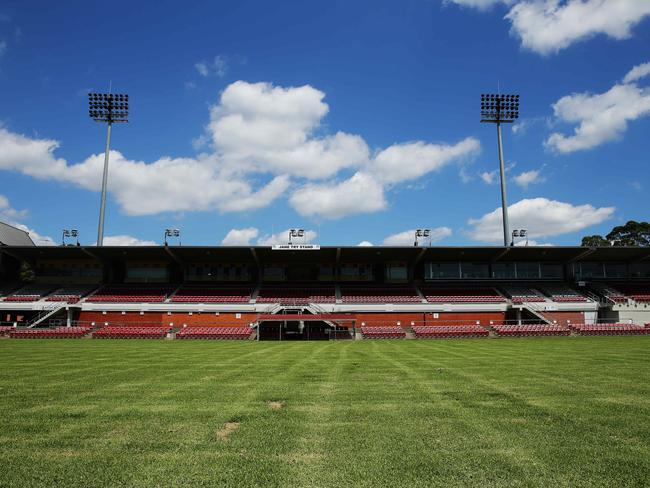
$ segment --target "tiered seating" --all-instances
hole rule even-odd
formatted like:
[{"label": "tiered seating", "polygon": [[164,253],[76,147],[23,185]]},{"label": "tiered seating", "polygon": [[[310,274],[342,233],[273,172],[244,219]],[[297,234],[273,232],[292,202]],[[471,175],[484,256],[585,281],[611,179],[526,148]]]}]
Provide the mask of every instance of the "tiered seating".
[{"label": "tiered seating", "polygon": [[177,291],[171,299],[172,302],[179,303],[247,303],[250,299],[252,290],[251,287],[221,287],[201,285],[184,285]]},{"label": "tiered seating", "polygon": [[93,286],[86,286],[82,285],[76,286],[73,285],[60,288],[53,293],[53,294],[46,298],[46,301],[60,302],[77,303],[80,299],[93,291],[95,287]]},{"label": "tiered seating", "polygon": [[173,290],[173,287],[162,285],[107,285],[86,299],[87,302],[105,302],[118,303],[127,302],[132,303],[163,302]]},{"label": "tiered seating", "polygon": [[511,299],[513,303],[536,302],[542,302],[547,301],[542,294],[533,289],[524,286],[516,285],[504,285],[502,288]]},{"label": "tiered seating", "polygon": [[289,305],[295,304],[300,305],[305,305],[309,303],[335,303],[336,299],[334,286],[322,286],[316,287],[304,286],[300,287],[284,286],[269,286],[265,285],[260,290],[255,303],[277,303]]},{"label": "tiered seating", "polygon": [[587,298],[571,288],[562,284],[547,284],[540,289],[553,299],[552,300],[556,302],[588,302]]},{"label": "tiered seating", "polygon": [[48,285],[31,284],[23,287],[5,298],[5,301],[10,302],[30,302],[39,300],[50,293],[54,290],[54,286]]},{"label": "tiered seating", "polygon": [[91,329],[88,327],[56,327],[49,329],[14,329],[8,334],[12,338],[31,338],[35,339],[46,338],[80,338],[87,334]]},{"label": "tiered seating", "polygon": [[12,331],[16,329],[12,326],[0,326],[0,335],[5,336],[3,335],[7,335]]},{"label": "tiered seating", "polygon": [[650,284],[633,284],[631,285],[617,285],[618,289],[630,298],[638,302],[650,302]]},{"label": "tiered seating", "polygon": [[186,327],[176,333],[176,338],[181,339],[215,339],[238,340],[244,340],[250,338],[252,331],[251,327]]},{"label": "tiered seating", "polygon": [[636,324],[611,323],[609,324],[572,324],[571,327],[581,335],[643,335],[650,334],[650,329]]},{"label": "tiered seating", "polygon": [[114,339],[156,339],[165,338],[168,331],[169,331],[169,327],[152,326],[107,326],[93,332],[92,336],[93,338]]},{"label": "tiered seating", "polygon": [[404,338],[406,335],[405,331],[399,326],[390,326],[386,327],[382,326],[383,327],[361,327],[363,337],[370,339],[395,339]]},{"label": "tiered seating", "polygon": [[500,303],[505,302],[505,298],[493,289],[488,287],[482,288],[443,288],[421,287],[422,292],[425,296],[427,301],[431,303]]},{"label": "tiered seating", "polygon": [[455,325],[453,326],[413,326],[412,328],[414,333],[417,338],[470,338],[485,337],[489,336],[489,331],[486,329],[478,325]]},{"label": "tiered seating", "polygon": [[345,303],[419,303],[422,301],[413,288],[402,286],[396,286],[392,287],[341,287],[342,301]]},{"label": "tiered seating", "polygon": [[501,336],[519,337],[530,336],[566,336],[570,335],[570,330],[565,327],[560,325],[538,324],[524,324],[520,325],[500,324],[496,324],[491,327]]}]

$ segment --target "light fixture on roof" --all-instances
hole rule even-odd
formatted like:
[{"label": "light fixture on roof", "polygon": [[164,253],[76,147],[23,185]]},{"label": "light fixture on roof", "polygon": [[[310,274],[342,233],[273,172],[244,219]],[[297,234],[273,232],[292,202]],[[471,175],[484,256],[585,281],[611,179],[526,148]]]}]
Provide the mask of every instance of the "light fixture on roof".
[{"label": "light fixture on roof", "polygon": [[77,229],[63,229],[62,234],[62,246],[66,246],[65,238],[68,237],[74,237],[76,240],[76,245],[79,246],[79,242],[78,237],[79,234]]},{"label": "light fixture on roof", "polygon": [[108,170],[111,130],[113,123],[127,123],[129,114],[129,96],[126,94],[98,93],[88,93],[89,112],[89,116],[97,122],[106,122],[108,127],[105,150],[105,156],[102,183],[97,243],[98,247],[103,245],[104,224]]},{"label": "light fixture on roof", "polygon": [[289,245],[293,244],[292,243],[292,238],[296,238],[297,237],[301,238],[305,236],[305,232],[304,229],[290,229],[289,232]]},{"label": "light fixture on roof", "polygon": [[503,154],[501,127],[501,123],[511,123],[519,118],[519,94],[513,94],[504,95],[500,94],[481,94],[481,123],[494,123],[497,127],[497,132],[500,168],[502,206],[503,226],[504,246],[508,246],[509,233],[508,212],[506,198],[506,192],[505,169]]},{"label": "light fixture on roof", "polygon": [[179,245],[182,245],[180,239],[181,234],[180,229],[174,228],[167,228],[166,230],[165,228],[164,239],[164,245],[168,247],[168,242],[167,238],[170,237],[178,238],[179,240]]},{"label": "light fixture on roof", "polygon": [[518,230],[516,229],[512,231],[512,237],[511,244],[509,245],[514,246],[515,244],[515,238],[526,239],[526,246],[528,245],[527,234],[527,230],[525,229],[520,229]]},{"label": "light fixture on roof", "polygon": [[430,229],[417,229],[415,232],[415,238],[414,245],[416,248],[419,244],[419,239],[423,237],[426,238],[430,238],[431,233]]}]

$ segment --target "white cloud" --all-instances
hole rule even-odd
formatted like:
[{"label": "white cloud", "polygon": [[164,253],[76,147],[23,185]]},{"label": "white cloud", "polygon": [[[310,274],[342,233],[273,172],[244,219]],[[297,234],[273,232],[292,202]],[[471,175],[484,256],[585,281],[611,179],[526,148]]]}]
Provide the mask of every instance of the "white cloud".
[{"label": "white cloud", "polygon": [[372,247],[374,246],[372,242],[365,240],[357,244],[358,247]]},{"label": "white cloud", "polygon": [[206,77],[208,76],[209,72],[207,65],[203,62],[195,63],[195,67],[198,72],[201,76]]},{"label": "white cloud", "polygon": [[309,184],[295,191],[289,198],[291,206],[301,215],[309,217],[321,216],[330,219],[336,219],[352,214],[376,212],[385,208],[387,204],[385,199],[383,186],[374,177],[362,172],[357,172],[350,178],[339,183]]},{"label": "white cloud", "polygon": [[221,78],[227,73],[228,69],[228,59],[223,55],[216,55],[211,62],[202,61],[195,64],[195,67],[198,73],[203,77],[215,76]]},{"label": "white cloud", "polygon": [[[567,136],[557,132],[552,134],[545,143],[547,147],[562,153],[567,153],[594,148],[606,142],[618,139],[626,131],[628,122],[650,115],[650,88],[629,84],[617,84],[603,94],[579,93],[563,97],[553,105],[554,114],[558,120],[569,123],[576,124],[573,135]],[[639,76],[639,71],[631,77]]]},{"label": "white cloud", "polygon": [[[142,240],[138,238],[132,236],[126,235],[116,235],[114,236],[105,236],[103,239],[103,245],[106,246],[155,246],[159,245],[155,242],[150,240]],[[92,244],[96,246],[96,243]]]},{"label": "white cloud", "polygon": [[430,144],[422,142],[417,142],[402,144],[395,144],[380,152],[376,155],[372,164],[372,173],[384,182],[395,183],[418,178],[427,173],[439,170],[448,164],[459,159],[471,157],[480,151],[480,143],[477,139],[469,137],[454,145]]},{"label": "white cloud", "polygon": [[532,1],[520,1],[514,5],[506,17],[512,23],[512,32],[520,38],[523,46],[543,55],[557,52],[576,42],[601,34],[619,40],[631,37],[632,28],[645,17],[650,14],[650,3],[646,0],[534,0]]},{"label": "white cloud", "polygon": [[494,171],[480,173],[480,177],[483,182],[489,185],[496,183],[496,180],[498,173],[495,169]]},{"label": "white cloud", "polygon": [[227,246],[249,246],[252,239],[258,238],[259,230],[253,226],[248,228],[240,229],[231,229],[227,234],[223,240],[221,244]]},{"label": "white cloud", "polygon": [[18,220],[25,218],[29,212],[25,209],[21,210],[17,210],[13,208],[8,198],[4,195],[0,195],[0,220],[4,221],[7,223],[28,233],[33,242],[37,245],[44,245],[46,246],[57,245],[51,237],[42,235],[36,231],[21,223]]},{"label": "white cloud", "polygon": [[445,3],[453,3],[461,6],[468,7],[476,8],[480,10],[486,10],[498,4],[511,4],[515,0],[444,0]]},{"label": "white cloud", "polygon": [[[383,241],[383,246],[414,246],[416,229],[411,229],[386,237]],[[438,227],[431,230],[430,242],[437,242],[452,235],[452,230],[447,227]],[[424,244],[430,240],[427,238],[421,238],[419,243]]]},{"label": "white cloud", "polygon": [[650,61],[642,64],[635,66],[627,73],[623,79],[623,83],[627,84],[635,82],[641,79],[650,74]]},{"label": "white cloud", "polygon": [[40,246],[56,246],[57,244],[51,237],[40,234],[36,231],[23,224],[15,222],[9,223],[15,227],[27,232],[35,245]]},{"label": "white cloud", "polygon": [[7,197],[3,195],[0,195],[0,219],[8,221],[15,221],[26,217],[29,212],[26,210],[17,210],[12,207]]},{"label": "white cloud", "polygon": [[[340,132],[328,135],[316,135],[330,107],[323,101],[325,93],[308,85],[296,87],[280,87],[267,83],[250,83],[238,81],[227,86],[216,104],[210,108],[210,120],[203,135],[193,140],[195,149],[204,151],[196,157],[162,157],[152,162],[131,160],[118,151],[110,151],[109,195],[126,215],[150,215],[165,212],[209,211],[232,212],[249,211],[267,206],[280,197],[291,195],[290,202],[301,215],[340,218],[350,214],[379,211],[387,206],[384,192],[392,185],[414,179],[476,154],[481,149],[477,139],[467,138],[453,145],[427,143],[419,141],[379,149],[374,158],[362,136]],[[13,170],[36,178],[59,181],[97,192],[100,187],[104,154],[94,154],[75,165],[55,156],[60,142],[50,139],[31,138],[0,127],[0,170]],[[341,174],[344,170],[354,175],[347,178]]]},{"label": "white cloud", "polygon": [[[256,243],[260,246],[270,246],[283,244],[287,244],[289,240],[289,235],[290,229],[287,229],[281,232],[269,235],[265,235],[260,237]],[[292,238],[292,242],[295,244],[312,243],[317,236],[317,232],[310,230],[306,230],[303,238]]]},{"label": "white cloud", "polygon": [[529,171],[523,172],[513,177],[514,182],[518,185],[525,189],[527,189],[529,185],[542,183],[546,181],[546,178],[541,174],[541,170],[531,170]]},{"label": "white cloud", "polygon": [[[614,206],[597,208],[589,204],[578,205],[542,198],[524,199],[508,207],[510,228],[523,228],[528,230],[528,236],[532,239],[544,238],[578,231],[603,222],[611,217],[615,210]],[[477,219],[469,219],[468,223],[473,228],[467,233],[473,240],[487,242],[499,242],[503,237],[501,207]]]},{"label": "white cloud", "polygon": [[600,34],[619,40],[631,37],[633,27],[650,14],[650,2],[646,0],[471,0],[444,0],[460,5],[485,10],[499,3],[512,6],[505,17],[511,24],[511,33],[520,39],[522,46],[543,55],[555,53],[568,47],[572,44]]}]

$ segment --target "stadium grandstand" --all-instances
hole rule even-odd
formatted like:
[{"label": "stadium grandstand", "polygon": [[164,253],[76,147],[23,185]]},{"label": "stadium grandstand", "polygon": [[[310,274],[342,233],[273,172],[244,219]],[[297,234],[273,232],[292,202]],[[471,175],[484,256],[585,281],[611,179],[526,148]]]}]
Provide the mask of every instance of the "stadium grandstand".
[{"label": "stadium grandstand", "polygon": [[[305,249],[286,247],[94,247],[76,246],[42,247],[23,244],[0,246],[1,271],[0,304],[2,334],[18,337],[69,337],[306,340],[393,338],[422,338],[620,334],[641,334],[650,320],[650,248],[522,247],[312,247]],[[29,283],[21,282],[21,271],[27,262],[34,274]]]}]

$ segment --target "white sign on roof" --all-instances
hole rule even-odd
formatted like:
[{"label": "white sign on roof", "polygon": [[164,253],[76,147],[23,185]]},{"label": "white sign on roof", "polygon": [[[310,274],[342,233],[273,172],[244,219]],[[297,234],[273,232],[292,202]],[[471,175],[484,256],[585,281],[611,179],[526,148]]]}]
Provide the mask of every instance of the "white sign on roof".
[{"label": "white sign on roof", "polygon": [[271,250],[320,250],[320,245],[312,244],[284,244],[280,245],[273,245]]}]

